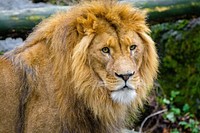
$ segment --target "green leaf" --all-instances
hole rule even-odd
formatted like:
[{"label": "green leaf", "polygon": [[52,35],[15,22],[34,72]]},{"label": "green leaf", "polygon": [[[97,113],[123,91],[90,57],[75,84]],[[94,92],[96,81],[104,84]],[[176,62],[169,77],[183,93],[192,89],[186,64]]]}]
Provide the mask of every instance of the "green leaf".
[{"label": "green leaf", "polygon": [[168,99],[164,98],[163,101],[164,104],[170,104],[170,101]]},{"label": "green leaf", "polygon": [[171,91],[171,97],[174,98],[181,93],[178,91]]},{"label": "green leaf", "polygon": [[170,113],[166,115],[167,119],[171,121],[173,124],[176,120],[174,113],[175,112],[170,112]]},{"label": "green leaf", "polygon": [[185,129],[190,128],[191,128],[191,125],[189,123],[184,126]]},{"label": "green leaf", "polygon": [[172,108],[171,111],[174,112],[175,115],[180,115],[181,110],[178,108]]},{"label": "green leaf", "polygon": [[189,124],[185,121],[181,121],[177,124],[182,125],[183,125],[183,126],[187,124]]},{"label": "green leaf", "polygon": [[193,114],[188,115],[193,118],[196,116]]},{"label": "green leaf", "polygon": [[184,126],[188,124],[186,121],[180,121],[179,124],[180,125]]},{"label": "green leaf", "polygon": [[171,129],[173,130],[169,132],[171,133],[181,133],[177,130],[179,129]]},{"label": "green leaf", "polygon": [[193,125],[195,124],[195,123],[194,119],[189,119],[189,123]]},{"label": "green leaf", "polygon": [[189,112],[190,107],[189,106],[187,103],[183,106],[183,111],[185,112]]},{"label": "green leaf", "polygon": [[199,133],[200,129],[198,128],[193,128],[192,131],[192,133]]}]

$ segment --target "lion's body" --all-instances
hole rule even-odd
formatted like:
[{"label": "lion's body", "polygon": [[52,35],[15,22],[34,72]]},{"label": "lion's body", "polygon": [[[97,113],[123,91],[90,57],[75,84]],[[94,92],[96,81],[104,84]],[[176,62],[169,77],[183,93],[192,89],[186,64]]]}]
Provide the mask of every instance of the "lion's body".
[{"label": "lion's body", "polygon": [[[35,83],[32,83],[35,81],[28,81],[33,80],[32,77],[26,77],[32,75],[28,75],[26,71],[29,73],[29,68],[20,68],[19,63],[23,62],[13,62],[9,60],[1,59],[0,64],[0,74],[1,78],[0,83],[0,92],[1,96],[0,101],[1,99],[0,106],[0,132],[5,133],[10,133],[18,131],[19,132],[24,131],[28,133],[33,131],[36,132],[59,132],[61,129],[61,125],[57,110],[59,109],[54,105],[55,99],[54,93],[55,89],[52,85],[54,81],[53,76],[51,76],[52,72],[52,68],[51,68],[48,56],[47,48],[45,48],[45,45],[39,45],[38,43],[37,49],[33,48],[28,52],[21,53],[26,55],[24,59],[19,59],[19,61],[24,60],[22,66],[26,66],[36,58],[39,59],[37,63],[37,68],[33,68],[37,70],[37,79],[43,79],[41,80],[36,80],[36,87],[34,87]],[[34,55],[29,55],[29,52],[34,53]],[[44,57],[40,60],[38,57]],[[14,55],[13,58],[17,58]],[[36,55],[37,57],[32,57]],[[26,123],[23,122],[26,121]]]},{"label": "lion's body", "polygon": [[[146,27],[145,20],[145,16],[139,11],[125,4],[121,5],[114,2],[94,2],[82,4],[78,6],[66,13],[60,13],[42,22],[32,34],[28,38],[22,46],[0,57],[0,132],[7,133],[19,132],[30,133],[34,132],[41,133],[60,133],[64,132],[75,133],[119,133],[124,126],[124,121],[129,109],[136,111],[138,106],[142,106],[142,101],[145,100],[148,92],[153,83],[153,80],[156,76],[158,64],[156,50],[153,42],[150,37],[146,34],[150,30]],[[131,45],[128,43],[136,43],[137,47],[134,53],[125,52],[127,47],[121,44]],[[109,43],[111,53],[100,52],[96,49],[106,44]],[[126,76],[122,77],[121,73],[133,72],[130,78]],[[127,81],[124,86],[116,88],[116,86],[123,84],[125,77]],[[120,50],[124,51],[121,54]],[[121,46],[119,50],[118,45]]]}]

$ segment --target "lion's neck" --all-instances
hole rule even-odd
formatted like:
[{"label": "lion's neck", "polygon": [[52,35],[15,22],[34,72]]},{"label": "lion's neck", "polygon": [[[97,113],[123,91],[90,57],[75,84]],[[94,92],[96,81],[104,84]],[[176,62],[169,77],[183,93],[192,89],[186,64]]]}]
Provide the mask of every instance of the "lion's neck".
[{"label": "lion's neck", "polygon": [[126,110],[126,107],[123,106],[118,104],[113,103],[106,93],[105,92],[100,90],[104,88],[87,88],[87,90],[91,90],[92,92],[87,92],[90,97],[88,96],[82,97],[77,95],[72,92],[67,92],[72,94],[69,96],[65,98],[64,97],[65,101],[61,107],[62,114],[63,114],[62,118],[63,118],[64,129],[68,132],[75,132],[88,133],[92,132],[99,133],[107,133],[114,132],[116,133],[120,132],[121,128],[123,128],[124,122],[123,123]]},{"label": "lion's neck", "polygon": [[[93,111],[86,106],[80,102],[72,105],[73,107],[69,108],[71,109],[66,112],[66,115],[63,122],[64,122],[65,131],[69,132],[72,133],[70,132],[76,133],[74,132],[89,133],[94,133],[92,132],[99,133],[109,133],[113,132],[118,133],[123,125],[123,119],[119,118],[119,116],[113,116],[119,114],[101,114],[102,116],[97,115],[97,116],[95,115]],[[106,110],[105,113],[108,113]],[[108,109],[111,110],[113,109]],[[69,119],[70,117],[70,121]],[[115,117],[117,118],[114,118]]]}]

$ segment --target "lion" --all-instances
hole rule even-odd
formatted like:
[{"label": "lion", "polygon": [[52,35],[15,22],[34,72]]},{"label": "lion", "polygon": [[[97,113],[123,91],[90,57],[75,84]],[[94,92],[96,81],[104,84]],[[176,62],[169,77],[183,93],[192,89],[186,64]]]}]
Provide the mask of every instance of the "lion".
[{"label": "lion", "polygon": [[89,133],[121,133],[125,127],[128,114],[131,112],[136,113],[146,100],[149,93],[157,76],[158,70],[158,58],[154,42],[149,35],[150,31],[146,22],[146,14],[142,11],[127,4],[114,1],[91,1],[81,3],[67,11],[60,12],[42,21],[34,30],[24,42],[24,44],[11,51],[4,54],[0,59],[0,132],[5,133],[12,133],[16,132],[23,133]]}]

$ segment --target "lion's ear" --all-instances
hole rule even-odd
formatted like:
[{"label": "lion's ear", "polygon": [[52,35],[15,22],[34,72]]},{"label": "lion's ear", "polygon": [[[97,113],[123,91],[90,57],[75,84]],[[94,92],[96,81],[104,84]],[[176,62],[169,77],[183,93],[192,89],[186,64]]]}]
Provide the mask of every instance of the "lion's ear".
[{"label": "lion's ear", "polygon": [[87,16],[82,16],[77,18],[77,29],[78,33],[84,35],[82,34],[89,35],[95,32],[98,24],[97,23],[97,18],[92,14],[88,13]]}]

